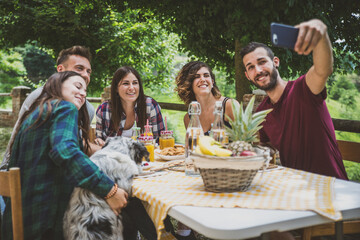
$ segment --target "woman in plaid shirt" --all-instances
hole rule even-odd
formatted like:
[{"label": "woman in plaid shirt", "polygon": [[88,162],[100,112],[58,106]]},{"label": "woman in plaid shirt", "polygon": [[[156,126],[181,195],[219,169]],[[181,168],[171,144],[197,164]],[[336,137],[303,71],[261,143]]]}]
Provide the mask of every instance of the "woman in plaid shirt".
[{"label": "woman in plaid shirt", "polygon": [[107,137],[114,136],[121,136],[132,137],[132,128],[136,124],[143,131],[148,119],[152,129],[155,140],[160,136],[160,131],[164,130],[164,125],[160,107],[157,102],[153,99],[144,95],[143,87],[139,73],[134,68],[127,66],[125,66],[118,69],[113,76],[111,88],[111,101],[105,101],[99,106],[96,112],[96,133],[97,139],[94,141],[102,146]]},{"label": "woman in plaid shirt", "polygon": [[[89,119],[85,103],[87,82],[76,72],[60,72],[52,75],[46,83],[41,94],[35,101],[27,112],[21,117],[16,136],[11,148],[9,167],[19,167],[21,171],[21,176],[24,230],[24,239],[63,239],[62,223],[64,214],[74,187],[79,187],[87,189],[104,198],[117,216],[127,203],[127,192],[114,186],[114,182],[101,172],[98,168],[82,151],[82,142],[79,136],[79,128],[82,132],[82,137],[85,141],[85,148],[89,147],[88,141]],[[5,198],[6,205],[1,228],[1,240],[12,239],[11,206],[10,198]]]}]

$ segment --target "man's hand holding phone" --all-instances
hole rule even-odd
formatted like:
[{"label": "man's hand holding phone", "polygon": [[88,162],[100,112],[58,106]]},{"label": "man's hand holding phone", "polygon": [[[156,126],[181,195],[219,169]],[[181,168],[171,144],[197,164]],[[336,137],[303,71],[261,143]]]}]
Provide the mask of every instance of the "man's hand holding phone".
[{"label": "man's hand holding phone", "polygon": [[294,51],[300,54],[306,55],[310,54],[317,45],[321,39],[325,36],[327,32],[327,28],[324,23],[317,19],[314,19],[309,21],[305,22],[299,24],[294,27],[293,26],[276,23],[271,23],[271,40],[273,45],[280,47],[284,47],[294,49]]},{"label": "man's hand holding phone", "polygon": [[295,26],[295,27],[299,29],[299,33],[297,39],[294,50],[299,54],[307,55],[310,54],[317,45],[321,39],[325,37],[327,33],[327,26],[321,21],[317,19],[312,19],[314,20],[307,21]]},{"label": "man's hand holding phone", "polygon": [[283,47],[287,48],[294,49],[297,38],[298,37],[299,29],[289,25],[287,25],[276,23],[272,23],[271,26],[271,38],[272,44],[279,47]]}]

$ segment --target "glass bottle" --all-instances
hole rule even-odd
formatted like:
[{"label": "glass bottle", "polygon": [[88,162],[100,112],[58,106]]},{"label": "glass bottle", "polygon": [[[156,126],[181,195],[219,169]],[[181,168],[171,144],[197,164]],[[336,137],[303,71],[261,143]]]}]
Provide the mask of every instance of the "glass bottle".
[{"label": "glass bottle", "polygon": [[169,130],[163,130],[162,132],[161,130],[161,135],[159,141],[160,148],[161,150],[168,147],[174,147],[175,143],[175,140],[173,136],[173,131]]},{"label": "glass bottle", "polygon": [[195,151],[200,136],[204,135],[204,133],[200,122],[200,118],[199,117],[201,112],[201,108],[200,104],[196,101],[192,101],[189,106],[188,111],[189,116],[190,120],[186,133],[185,146],[185,174],[188,176],[198,176],[200,175],[199,171],[195,167],[194,163],[190,157],[190,152]]},{"label": "glass bottle", "polygon": [[214,121],[212,125],[211,132],[211,136],[222,145],[225,145],[229,143],[228,138],[226,133],[225,126],[223,120],[223,112],[222,101],[216,101],[214,109],[214,114],[215,116]]},{"label": "glass bottle", "polygon": [[137,139],[139,138],[141,134],[140,132],[141,128],[136,126],[136,122],[135,120],[134,126],[132,128],[132,136],[131,138],[135,140],[139,140]]},{"label": "glass bottle", "polygon": [[154,145],[153,136],[140,136],[138,139],[140,143],[142,143],[146,148],[149,153],[149,158],[150,162],[154,162]]}]

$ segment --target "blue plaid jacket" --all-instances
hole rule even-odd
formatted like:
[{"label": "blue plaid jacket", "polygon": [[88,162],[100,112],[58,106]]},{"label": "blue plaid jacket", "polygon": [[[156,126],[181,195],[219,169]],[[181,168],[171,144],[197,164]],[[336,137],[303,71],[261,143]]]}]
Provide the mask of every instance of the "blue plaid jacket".
[{"label": "blue plaid jacket", "polygon": [[[78,128],[78,109],[70,102],[62,101],[57,104],[53,100],[52,104],[53,108],[50,118],[45,123],[38,127],[27,129],[32,125],[39,114],[39,108],[29,115],[22,125],[15,139],[10,159],[9,168],[15,166],[20,167],[21,173],[22,197],[24,228],[25,239],[40,239],[42,235],[46,230],[50,229],[55,233],[56,239],[63,239],[62,223],[64,214],[74,187],[79,187],[88,189],[101,197],[105,197],[111,189],[114,183],[103,173],[98,168],[81,150],[79,145]],[[11,216],[11,206],[10,199],[6,197],[6,206],[2,226],[2,240],[12,239]],[[47,109],[44,104],[43,120]]]}]

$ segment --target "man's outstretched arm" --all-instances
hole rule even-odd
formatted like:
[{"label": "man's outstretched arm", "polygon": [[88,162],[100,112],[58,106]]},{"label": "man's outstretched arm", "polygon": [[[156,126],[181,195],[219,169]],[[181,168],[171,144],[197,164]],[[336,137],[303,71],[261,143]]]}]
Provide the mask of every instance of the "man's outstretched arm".
[{"label": "man's outstretched arm", "polygon": [[308,86],[313,94],[319,94],[324,88],[328,77],[332,74],[333,70],[333,56],[331,43],[327,31],[327,26],[321,21],[317,19],[314,19],[309,21],[301,23],[295,27],[299,27],[299,33],[297,41],[295,45],[295,51],[299,54],[309,55],[312,51],[313,57],[313,65],[307,73],[306,78],[306,82]]}]

